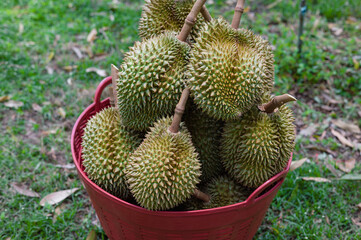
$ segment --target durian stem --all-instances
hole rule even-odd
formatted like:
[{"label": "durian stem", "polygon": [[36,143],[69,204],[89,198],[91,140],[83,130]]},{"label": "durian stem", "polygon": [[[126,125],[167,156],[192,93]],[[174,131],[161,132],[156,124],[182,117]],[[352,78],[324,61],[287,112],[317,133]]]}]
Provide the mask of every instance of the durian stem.
[{"label": "durian stem", "polygon": [[110,102],[111,107],[115,107],[115,104],[114,91],[112,86],[109,87]]},{"label": "durian stem", "polygon": [[201,10],[206,1],[207,0],[197,0],[195,4],[193,6],[191,12],[190,12],[185,20],[185,22],[180,33],[179,32],[178,38],[180,41],[185,42],[189,35],[193,26],[194,26],[196,18],[198,14]]},{"label": "durian stem", "polygon": [[175,112],[171,125],[169,128],[169,131],[173,133],[178,133],[182,117],[185,110],[186,103],[188,99],[190,92],[189,88],[187,86],[183,91],[180,99],[177,105],[176,104]]},{"label": "durian stem", "polygon": [[234,12],[235,10],[234,16],[232,20],[231,28],[238,29],[242,15],[244,11],[244,6],[245,0],[238,0]]},{"label": "durian stem", "polygon": [[206,22],[210,22],[212,19],[212,18],[209,12],[205,6],[202,6],[201,11],[201,13]]},{"label": "durian stem", "polygon": [[113,98],[114,106],[117,110],[118,109],[117,96],[116,86],[117,86],[116,82],[118,78],[119,69],[115,66],[116,65],[111,64],[111,70],[112,84]]},{"label": "durian stem", "polygon": [[258,106],[259,110],[260,110],[269,114],[275,112],[275,108],[276,109],[280,107],[284,104],[291,101],[295,101],[298,100],[294,97],[288,94],[284,94],[279,96],[274,97],[271,101],[265,104]]},{"label": "durian stem", "polygon": [[208,194],[204,193],[201,191],[197,189],[195,189],[193,195],[195,197],[205,202],[206,203],[208,203],[210,200],[210,196]]}]

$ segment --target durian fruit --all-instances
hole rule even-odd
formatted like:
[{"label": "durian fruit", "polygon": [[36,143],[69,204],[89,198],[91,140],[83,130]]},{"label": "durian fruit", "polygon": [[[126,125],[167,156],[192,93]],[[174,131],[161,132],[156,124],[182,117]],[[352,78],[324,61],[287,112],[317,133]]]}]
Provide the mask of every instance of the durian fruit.
[{"label": "durian fruit", "polygon": [[104,109],[91,118],[84,129],[84,134],[82,138],[82,153],[84,170],[92,181],[108,192],[120,198],[124,199],[128,196],[129,192],[126,181],[124,171],[130,155],[139,145],[141,140],[136,133],[125,129],[121,124],[119,115],[115,107],[110,107]]},{"label": "durian fruit", "polygon": [[225,206],[230,205],[244,201],[245,201],[251,192],[246,188],[242,186],[226,175],[222,175],[215,178],[206,186],[205,192],[210,195],[211,199],[209,203],[203,203],[203,208],[213,208]]},{"label": "durian fruit", "polygon": [[122,123],[127,127],[136,130],[142,131],[146,130],[158,119],[172,114],[184,87],[184,79],[186,79],[186,73],[188,57],[191,48],[186,43],[179,41],[176,37],[175,33],[168,32],[143,42],[137,42],[126,55],[122,64],[117,82],[117,93],[119,110],[122,117]]},{"label": "durian fruit", "polygon": [[249,30],[232,28],[223,18],[213,20],[202,28],[200,35],[193,46],[190,62],[190,74],[192,77],[188,80],[188,84],[192,91],[195,103],[209,115],[217,119],[221,119],[226,121],[236,119],[247,111],[255,104],[259,103],[261,95],[272,88],[274,77],[274,57],[269,43],[253,33]]},{"label": "durian fruit", "polygon": [[199,154],[199,158],[202,166],[201,171],[202,169],[201,181],[206,182],[216,176],[221,175],[224,171],[222,162],[220,158],[220,138],[221,138],[223,122],[218,120],[213,119],[196,107],[192,101],[189,101],[184,119],[187,127],[191,135],[193,143],[196,149]]},{"label": "durian fruit", "polygon": [[201,166],[195,149],[191,141],[190,135],[183,123],[180,126],[179,132],[174,134],[168,130],[172,122],[172,118],[161,118],[147,134],[145,139],[132,155],[126,169],[126,173],[130,189],[134,197],[141,206],[150,210],[166,210],[175,207],[190,197],[193,193],[199,181],[200,171]]},{"label": "durian fruit", "polygon": [[[295,128],[293,124],[294,118],[291,110],[285,105],[280,105],[287,101],[296,99],[289,97],[289,100],[280,101],[278,107],[275,112],[268,113],[261,111],[259,107],[254,106],[238,120],[228,122],[225,124],[224,131],[221,141],[221,154],[224,165],[229,174],[236,180],[243,185],[249,187],[257,187],[285,168],[292,152],[294,148]],[[263,95],[263,104],[271,100],[271,95],[267,93]]]},{"label": "durian fruit", "polygon": [[[141,18],[139,24],[139,35],[144,39],[148,39],[152,37],[157,36],[167,31],[180,32],[183,26],[185,20],[196,0],[146,0],[143,9]],[[192,29],[190,34],[190,38],[193,39],[197,36],[201,26],[205,23],[204,16],[199,16],[196,23]]]}]

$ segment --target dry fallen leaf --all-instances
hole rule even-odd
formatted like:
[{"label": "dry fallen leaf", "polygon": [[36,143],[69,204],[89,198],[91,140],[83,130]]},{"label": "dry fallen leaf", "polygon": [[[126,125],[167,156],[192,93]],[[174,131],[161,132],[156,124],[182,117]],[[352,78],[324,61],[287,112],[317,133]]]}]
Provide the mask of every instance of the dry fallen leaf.
[{"label": "dry fallen leaf", "polygon": [[354,144],[349,140],[345,138],[342,134],[337,131],[333,129],[331,129],[331,133],[343,144],[350,147],[354,147]]},{"label": "dry fallen leaf", "polygon": [[87,37],[87,41],[91,43],[96,39],[97,31],[96,29],[92,29],[88,35]]},{"label": "dry fallen leaf", "polygon": [[357,70],[359,69],[360,65],[359,61],[358,61],[354,58],[352,58],[354,65],[354,69]]},{"label": "dry fallen leaf", "polygon": [[39,204],[42,206],[46,206],[44,205],[47,204],[53,205],[58,203],[62,201],[78,190],[80,188],[72,188],[74,189],[70,189],[56,192],[51,193],[47,195],[42,199],[41,200]]},{"label": "dry fallen leaf", "polygon": [[336,169],[330,164],[329,163],[325,163],[326,168],[330,170],[333,174],[335,177],[339,178],[340,176]]},{"label": "dry fallen leaf", "polygon": [[63,118],[67,117],[66,116],[66,113],[64,109],[60,107],[60,109],[59,107],[57,111],[59,115]]},{"label": "dry fallen leaf", "polygon": [[4,102],[10,99],[10,96],[1,96],[0,99],[0,103],[3,102]]},{"label": "dry fallen leaf", "polygon": [[69,72],[76,69],[77,67],[77,65],[74,65],[70,66],[64,66],[63,68],[64,70]]},{"label": "dry fallen leaf", "polygon": [[339,179],[344,180],[353,180],[358,181],[356,180],[361,180],[361,174],[347,174],[343,176]]},{"label": "dry fallen leaf", "polygon": [[361,132],[360,128],[356,125],[352,123],[343,121],[344,120],[338,119],[337,120],[333,120],[332,123],[336,125],[338,127],[347,131],[354,133],[359,133],[357,134],[361,133]]},{"label": "dry fallen leaf", "polygon": [[303,177],[302,179],[306,181],[310,181],[321,182],[332,182],[328,179],[319,177]]},{"label": "dry fallen leaf", "polygon": [[72,47],[72,49],[79,59],[83,58],[83,57],[82,53],[80,49],[76,47]]},{"label": "dry fallen leaf", "polygon": [[71,169],[75,168],[75,165],[73,164],[59,165],[60,164],[54,166],[57,167],[67,169]]},{"label": "dry fallen leaf", "polygon": [[89,67],[91,68],[87,68],[86,70],[87,74],[89,72],[94,72],[98,75],[102,77],[108,76],[107,75],[107,74],[105,70],[93,67]]},{"label": "dry fallen leaf", "polygon": [[23,23],[19,23],[19,27],[18,34],[21,35],[24,31],[24,27]]},{"label": "dry fallen leaf", "polygon": [[24,103],[19,101],[9,100],[9,101],[4,103],[4,104],[6,107],[18,109],[20,107],[24,105]]},{"label": "dry fallen leaf", "polygon": [[34,110],[41,113],[42,111],[42,107],[35,103],[33,103],[32,106],[33,110]]},{"label": "dry fallen leaf", "polygon": [[22,195],[28,196],[31,197],[40,197],[40,195],[36,192],[33,191],[29,189],[25,186],[24,185],[19,183],[14,182],[12,183],[11,184],[12,188],[18,193]]},{"label": "dry fallen leaf", "polygon": [[339,160],[336,161],[336,166],[341,170],[346,173],[352,172],[350,171],[355,167],[356,159],[354,158],[352,158],[345,161]]},{"label": "dry fallen leaf", "polygon": [[352,222],[359,227],[361,227],[361,218],[352,218]]},{"label": "dry fallen leaf", "polygon": [[94,229],[92,229],[88,234],[86,238],[86,240],[96,240],[97,238],[97,237],[96,233]]},{"label": "dry fallen leaf", "polygon": [[318,125],[317,124],[313,124],[301,130],[299,133],[300,136],[312,136],[316,131],[318,127]]},{"label": "dry fallen leaf", "polygon": [[329,22],[328,27],[335,36],[338,36],[342,34],[343,30],[343,29],[338,27],[337,25],[333,23],[330,23]]},{"label": "dry fallen leaf", "polygon": [[293,171],[301,166],[306,162],[307,158],[303,158],[303,159],[296,161],[292,161],[289,171]]},{"label": "dry fallen leaf", "polygon": [[52,220],[54,220],[51,222],[55,223],[57,221],[57,217],[60,216],[63,211],[66,207],[66,206],[65,204],[61,204],[61,205],[55,208],[53,218]]},{"label": "dry fallen leaf", "polygon": [[51,129],[46,131],[42,131],[41,134],[43,136],[48,136],[48,135],[57,133],[58,129],[58,128],[54,129]]}]

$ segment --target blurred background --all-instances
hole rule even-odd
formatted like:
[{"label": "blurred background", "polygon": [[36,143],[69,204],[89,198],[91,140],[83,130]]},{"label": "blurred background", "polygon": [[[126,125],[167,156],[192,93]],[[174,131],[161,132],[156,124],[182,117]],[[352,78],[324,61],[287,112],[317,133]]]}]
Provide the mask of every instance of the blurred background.
[{"label": "blurred background", "polygon": [[[144,1],[96,0],[58,1],[36,0],[1,0],[0,5],[0,159],[2,170],[0,174],[0,239],[97,239],[106,239],[88,197],[77,176],[70,149],[70,134],[76,119],[85,108],[92,103],[96,87],[104,77],[110,75],[110,64],[120,65],[125,52],[138,40],[138,23]],[[298,102],[289,104],[295,113],[297,130],[296,147],[293,160],[303,160],[304,164],[289,175],[271,206],[257,234],[257,239],[361,239],[361,127],[361,9],[359,0],[305,0],[307,8],[301,8],[301,0],[246,0],[245,10],[240,27],[248,28],[268,39],[274,50],[276,75],[274,93],[278,94],[289,93],[297,97]],[[208,0],[206,4],[213,17],[221,16],[231,21],[236,0]],[[75,193],[57,204],[41,206],[39,201],[49,193],[77,188]],[[299,51],[300,14],[304,16],[302,52]]]}]

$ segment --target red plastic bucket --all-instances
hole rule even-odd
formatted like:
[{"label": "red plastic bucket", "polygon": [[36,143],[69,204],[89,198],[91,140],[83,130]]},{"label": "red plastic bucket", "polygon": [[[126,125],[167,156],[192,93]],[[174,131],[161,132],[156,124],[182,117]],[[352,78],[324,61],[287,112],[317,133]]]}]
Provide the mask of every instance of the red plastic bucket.
[{"label": "red plastic bucket", "polygon": [[271,202],[277,193],[287,174],[292,159],[292,155],[285,169],[267,181],[259,187],[250,195],[246,201],[228,206],[204,210],[188,211],[150,211],[117,198],[100,188],[87,177],[82,164],[81,151],[81,145],[83,130],[90,117],[109,105],[109,99],[100,100],[101,94],[107,85],[111,84],[111,77],[106,77],[99,85],[96,91],[94,103],[87,107],[77,120],[73,129],[71,139],[72,154],[79,176],[85,187],[90,197],[92,204],[95,209],[101,224],[107,236],[111,239],[131,239],[159,240],[167,239],[176,240],[180,239],[185,240],[191,240],[232,239],[236,240],[245,239],[252,239],[261,223]]}]

